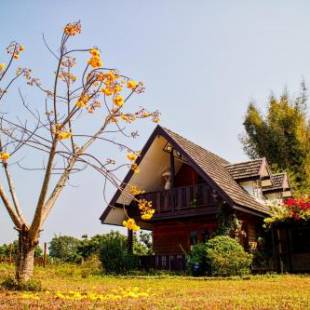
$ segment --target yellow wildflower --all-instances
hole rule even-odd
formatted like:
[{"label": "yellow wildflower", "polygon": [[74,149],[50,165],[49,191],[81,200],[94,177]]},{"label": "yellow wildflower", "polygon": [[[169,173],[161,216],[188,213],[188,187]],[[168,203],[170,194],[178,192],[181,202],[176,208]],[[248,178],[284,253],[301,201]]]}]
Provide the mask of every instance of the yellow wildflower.
[{"label": "yellow wildflower", "polygon": [[19,47],[19,51],[22,52],[26,49],[25,48],[24,45],[20,44]]},{"label": "yellow wildflower", "polygon": [[6,161],[10,158],[10,154],[6,152],[0,152],[0,160],[5,161]]},{"label": "yellow wildflower", "polygon": [[124,99],[123,96],[119,95],[117,95],[113,98],[113,102],[116,106],[121,107],[122,107],[124,103]]},{"label": "yellow wildflower", "polygon": [[6,67],[6,64],[2,63],[0,65],[0,71],[4,71]]},{"label": "yellow wildflower", "polygon": [[129,80],[127,83],[127,87],[130,89],[134,89],[138,86],[138,82],[137,82],[133,80]]},{"label": "yellow wildflower", "polygon": [[18,53],[15,53],[13,56],[14,59],[18,60],[20,56],[19,55]]}]

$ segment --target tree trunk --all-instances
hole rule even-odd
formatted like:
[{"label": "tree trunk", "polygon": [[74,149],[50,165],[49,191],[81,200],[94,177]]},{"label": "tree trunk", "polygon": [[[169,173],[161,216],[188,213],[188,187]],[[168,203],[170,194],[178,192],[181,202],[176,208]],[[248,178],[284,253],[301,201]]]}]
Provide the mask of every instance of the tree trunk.
[{"label": "tree trunk", "polygon": [[19,233],[18,248],[16,260],[16,279],[18,282],[22,282],[27,281],[31,278],[33,274],[34,264],[34,257],[35,247],[36,245],[30,239],[28,235],[28,231],[20,231]]}]

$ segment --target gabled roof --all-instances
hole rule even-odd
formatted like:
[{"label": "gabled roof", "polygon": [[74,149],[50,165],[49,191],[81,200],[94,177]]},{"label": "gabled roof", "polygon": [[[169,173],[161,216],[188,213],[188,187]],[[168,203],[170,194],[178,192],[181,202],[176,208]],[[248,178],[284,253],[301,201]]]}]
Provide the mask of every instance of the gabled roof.
[{"label": "gabled roof", "polygon": [[284,171],[284,173],[280,173],[271,175],[272,186],[270,186],[263,188],[263,191],[282,191],[288,188],[289,188],[288,177],[287,179],[287,175]]},{"label": "gabled roof", "polygon": [[[249,210],[259,214],[269,214],[269,209],[258,202],[239,185],[234,179],[227,168],[229,162],[217,155],[190,141],[176,133],[160,126],[157,126],[142,150],[141,155],[137,160],[138,165],[142,162],[143,158],[157,136],[162,136],[183,156],[188,159],[189,164],[207,181],[219,194],[223,199],[232,206],[237,208]],[[114,206],[121,195],[121,191],[117,190],[109,205],[100,218],[103,223],[112,208]],[[123,182],[123,187],[128,184],[133,176],[133,172],[130,170],[125,178]]]},{"label": "gabled roof", "polygon": [[261,168],[264,163],[265,159],[261,158],[259,159],[243,162],[232,164],[227,165],[226,167],[233,178],[236,180],[251,178],[260,176],[260,172]]},{"label": "gabled roof", "polygon": [[227,168],[226,169],[228,163],[226,160],[188,140],[168,129],[164,128],[163,129],[184,151],[192,160],[204,173],[205,176],[209,177],[212,181],[216,183],[217,187],[223,191],[231,202],[237,205],[252,209],[261,212],[268,213],[268,208],[259,203],[238,184],[230,174]]}]

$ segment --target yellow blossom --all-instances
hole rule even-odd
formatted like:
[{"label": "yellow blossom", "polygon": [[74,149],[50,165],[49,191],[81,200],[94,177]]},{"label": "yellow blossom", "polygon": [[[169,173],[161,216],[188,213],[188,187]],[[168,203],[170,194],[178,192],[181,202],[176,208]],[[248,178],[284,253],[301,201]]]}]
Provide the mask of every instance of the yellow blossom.
[{"label": "yellow blossom", "polygon": [[81,31],[81,25],[78,21],[77,23],[70,23],[66,25],[64,29],[64,33],[68,35],[69,36],[75,36],[75,35],[80,33]]},{"label": "yellow blossom", "polygon": [[130,230],[136,231],[140,229],[140,226],[138,226],[133,218],[129,218],[128,220],[124,220],[122,224],[124,224],[122,225]]},{"label": "yellow blossom", "polygon": [[117,95],[113,98],[113,102],[116,106],[121,107],[122,107],[124,103],[124,99],[121,95]]},{"label": "yellow blossom", "polygon": [[10,158],[10,154],[6,152],[0,152],[0,160],[5,161],[9,159]]},{"label": "yellow blossom", "polygon": [[77,101],[75,105],[76,105],[76,107],[80,108],[84,108],[86,107],[88,102],[90,98],[89,99],[89,95],[85,94],[83,95],[81,95],[81,96],[78,101]]},{"label": "yellow blossom", "polygon": [[24,45],[20,44],[19,47],[19,51],[22,52],[26,49],[25,48]]},{"label": "yellow blossom", "polygon": [[90,54],[95,57],[100,57],[100,53],[98,49],[96,48],[91,48],[89,51]]},{"label": "yellow blossom", "polygon": [[14,59],[18,60],[20,56],[19,55],[18,53],[15,53],[13,56]]},{"label": "yellow blossom", "polygon": [[135,185],[131,185],[129,190],[130,194],[134,196],[139,195],[144,193],[146,191],[144,191],[140,189],[136,186]]},{"label": "yellow blossom", "polygon": [[133,153],[134,152],[129,152],[127,155],[128,160],[133,161],[135,161],[137,158],[138,157],[137,154]]},{"label": "yellow blossom", "polygon": [[113,89],[113,93],[116,94],[120,92],[121,92],[122,88],[121,85],[117,84],[116,84]]},{"label": "yellow blossom", "polygon": [[106,87],[104,88],[102,88],[101,91],[103,93],[107,96],[111,96],[112,94],[112,90],[110,88]]},{"label": "yellow blossom", "polygon": [[135,89],[137,86],[138,84],[139,83],[133,80],[129,80],[127,83],[127,87],[130,89]]},{"label": "yellow blossom", "polygon": [[70,132],[64,131],[60,131],[56,133],[56,135],[59,140],[63,140],[66,139],[71,138],[72,134]]},{"label": "yellow blossom", "polygon": [[2,63],[0,65],[0,71],[4,71],[6,67],[6,64]]},{"label": "yellow blossom", "polygon": [[96,68],[101,67],[103,66],[103,62],[100,57],[101,56],[93,56],[89,59],[88,63],[91,67]]},{"label": "yellow blossom", "polygon": [[135,164],[135,163],[131,165],[131,170],[136,174],[138,174],[140,171],[140,169],[137,164]]}]

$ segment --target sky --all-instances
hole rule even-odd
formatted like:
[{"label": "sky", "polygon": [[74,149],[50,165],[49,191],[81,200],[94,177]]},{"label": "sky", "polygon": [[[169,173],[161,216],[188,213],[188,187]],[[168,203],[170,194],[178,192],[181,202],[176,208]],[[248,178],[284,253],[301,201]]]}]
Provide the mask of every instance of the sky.
[{"label": "sky", "polygon": [[[271,91],[278,96],[286,86],[292,96],[297,95],[301,80],[310,81],[310,41],[309,37],[310,21],[310,1],[263,0],[259,1],[165,0],[98,1],[66,0],[43,1],[2,0],[1,4],[0,19],[0,63],[6,61],[5,47],[13,40],[24,43],[26,49],[19,61],[21,65],[31,67],[35,76],[40,77],[46,84],[51,83],[56,64],[41,40],[43,33],[53,49],[57,49],[64,25],[69,22],[80,20],[82,24],[82,33],[71,41],[71,47],[87,48],[95,46],[101,48],[103,61],[109,66],[117,68],[122,72],[145,82],[146,92],[133,101],[151,110],[159,109],[161,113],[161,125],[169,128],[232,162],[247,160],[238,137],[243,133],[242,122],[249,102],[254,101],[263,112]],[[102,196],[103,184],[102,176],[89,170],[74,176],[58,201],[47,222],[41,235],[41,242],[49,241],[55,234],[70,235],[78,237],[84,234],[91,236],[98,233],[104,233],[116,228],[100,224],[99,217],[106,206]],[[19,199],[27,217],[31,218],[42,176],[34,171],[24,173],[13,167]],[[16,240],[16,232],[0,202],[0,243]],[[140,135],[136,140],[127,142],[135,149],[141,148],[156,125],[143,121],[134,124]],[[119,162],[125,162],[125,154],[112,146],[97,145],[94,152],[107,154]],[[16,85],[21,88],[27,99],[37,105],[44,105],[44,99],[33,90],[21,84]],[[19,113],[17,88],[13,88],[4,104],[10,105],[7,111]],[[27,163],[38,162],[41,158],[30,153],[25,155]],[[113,193],[113,187],[106,192],[109,198]],[[90,121],[84,126],[92,126]],[[121,170],[120,177],[126,172]]]}]

